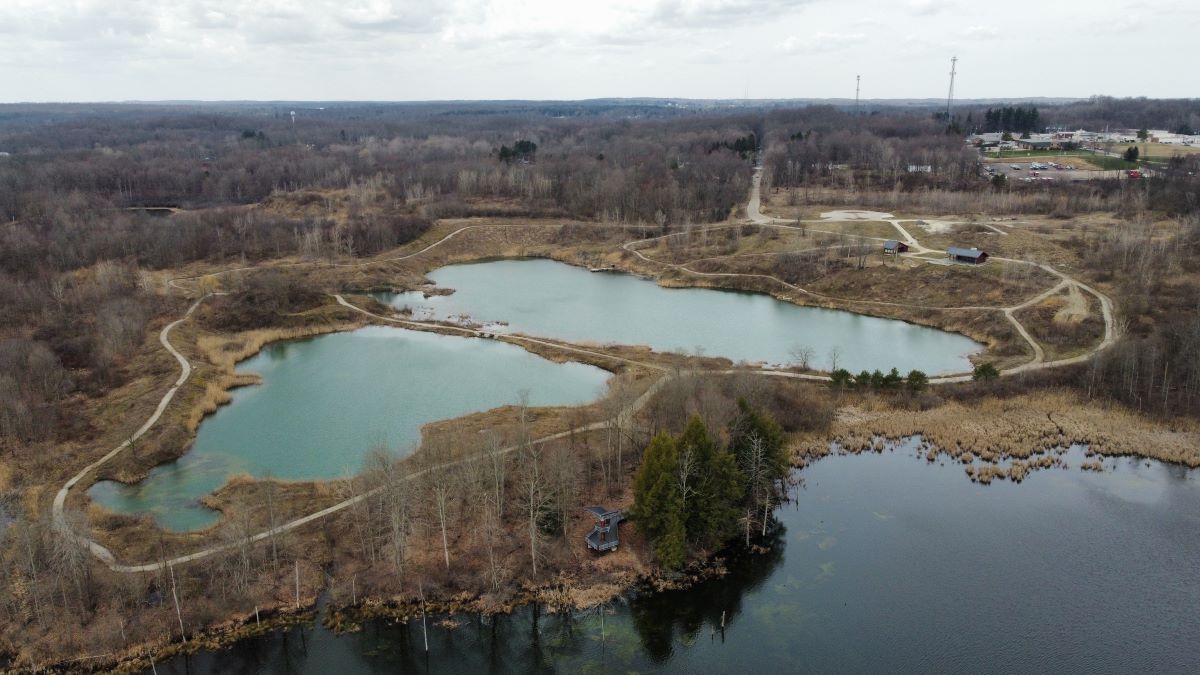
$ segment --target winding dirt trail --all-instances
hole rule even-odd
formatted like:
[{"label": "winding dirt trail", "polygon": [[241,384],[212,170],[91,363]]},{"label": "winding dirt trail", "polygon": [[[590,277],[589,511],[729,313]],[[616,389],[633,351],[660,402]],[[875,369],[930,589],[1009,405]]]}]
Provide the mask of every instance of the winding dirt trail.
[{"label": "winding dirt trail", "polygon": [[88,547],[95,556],[112,567],[115,563],[115,558],[109,550],[91,539],[77,534],[69,526],[64,515],[65,501],[71,488],[90,473],[113,458],[146,433],[160,418],[179,389],[190,377],[192,370],[190,362],[169,342],[169,335],[174,328],[188,319],[192,314],[210,295],[205,295],[191,304],[182,317],[167,325],[160,331],[159,340],[163,347],[179,362],[181,371],[179,377],[164,395],[151,415],[129,438],[100,458],[85,467],[62,486],[56,494],[52,506],[52,520],[54,527]]},{"label": "winding dirt trail", "polygon": [[[855,303],[931,309],[970,309],[1002,311],[1035,352],[1033,361],[1000,372],[1002,376],[1084,362],[1116,341],[1117,329],[1110,297],[1048,265],[994,257],[1007,263],[1036,265],[1061,279],[1055,286],[1013,307],[984,306],[936,307],[898,303],[836,298],[817,293],[768,275],[754,274],[697,272],[683,265],[659,262],[637,251],[637,245],[661,239],[657,237],[626,242],[622,247],[650,264],[672,267],[698,276],[759,278],[773,281],[791,290],[814,297]],[[250,543],[254,543],[294,530],[360,503],[381,491],[381,487],[352,497],[315,512],[236,541],[212,545],[189,554],[142,564],[122,564],[113,552],[86,535],[74,531],[66,518],[65,505],[70,490],[86,477],[126,449],[156,424],[182,385],[190,378],[193,369],[188,359],[169,342],[172,330],[188,319],[207,298],[224,293],[208,293],[193,302],[180,318],[166,325],[159,334],[159,342],[180,364],[180,373],[147,420],[128,439],[72,476],[56,493],[52,508],[52,526],[76,540],[111,570],[120,573],[154,572],[202,559]],[[1099,345],[1082,355],[1046,362],[1043,349],[1013,315],[1016,311],[1035,304],[1062,290],[1075,288],[1094,295],[1100,303],[1105,322],[1105,336]],[[658,371],[664,373],[647,390],[616,414],[615,422],[623,427],[631,426],[635,416],[669,380],[665,367],[522,335],[504,335],[504,339],[576,353]],[[323,265],[331,267],[355,267],[406,260],[419,256],[470,230],[497,226],[479,224],[463,226],[412,253],[355,263],[294,262],[276,266]],[[423,329],[436,328],[474,337],[490,338],[492,334],[479,330],[377,315],[350,303],[340,295],[333,295],[338,304],[383,322]],[[745,374],[820,382],[830,382],[830,376],[769,369],[750,370],[684,371],[689,374]],[[755,174],[746,213],[751,223],[790,228],[790,222],[761,214],[760,169]],[[604,429],[614,422],[610,418],[538,439],[530,443],[540,445],[575,434]],[[171,288],[188,291],[180,282],[264,268],[258,266],[244,266],[207,274],[173,278],[168,283]],[[891,224],[917,254],[930,252],[894,218],[878,218]],[[481,459],[474,455],[406,474],[403,480],[408,481],[434,471]],[[929,378],[932,385],[971,380],[969,373]],[[499,451],[508,454],[520,446],[510,446]],[[518,226],[559,226],[533,223]],[[864,218],[864,223],[876,218]]]},{"label": "winding dirt trail", "polygon": [[[1060,282],[1049,289],[1013,306],[935,306],[837,297],[806,289],[770,275],[702,272],[688,268],[688,263],[667,263],[650,258],[637,250],[637,244],[658,240],[664,237],[628,242],[623,248],[650,263],[677,269],[696,276],[709,277],[741,277],[767,279],[792,290],[812,297],[851,304],[862,304],[920,309],[1001,311],[1033,351],[1034,356],[1029,362],[1000,371],[1002,376],[1017,374],[1045,368],[1059,367],[1083,362],[1115,343],[1118,331],[1111,298],[1083,282],[1046,264],[995,256],[990,259],[1010,264],[1027,265],[1039,268],[1059,278]],[[1074,357],[1046,362],[1044,349],[1014,315],[1017,311],[1039,303],[1064,290],[1074,293],[1082,290],[1098,298],[1105,325],[1105,333],[1101,341],[1089,351]],[[886,222],[892,226],[910,247],[911,251],[902,257],[921,260],[923,255],[942,252],[924,246],[891,214],[857,210],[821,214],[832,217],[842,216],[866,222]],[[797,222],[767,215],[761,212],[761,179],[762,171],[761,167],[756,170],[752,180],[752,192],[746,208],[747,217],[753,224],[788,229],[799,229],[789,223]],[[968,375],[956,375],[930,379],[932,383],[960,382],[970,380]],[[1004,235],[1008,233],[992,228]],[[822,222],[807,220],[803,222]]]}]

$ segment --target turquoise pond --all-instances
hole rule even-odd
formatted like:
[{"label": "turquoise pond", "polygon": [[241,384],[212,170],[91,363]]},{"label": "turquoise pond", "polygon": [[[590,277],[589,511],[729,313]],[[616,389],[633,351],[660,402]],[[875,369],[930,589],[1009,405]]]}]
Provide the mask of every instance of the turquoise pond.
[{"label": "turquoise pond", "polygon": [[369,449],[381,445],[404,453],[418,442],[422,424],[515,403],[523,390],[528,392],[530,405],[569,405],[590,402],[604,394],[609,372],[580,363],[555,363],[507,343],[383,327],[367,327],[355,331],[273,344],[239,365],[239,371],[260,373],[263,384],[235,389],[232,401],[201,423],[193,447],[178,460],[152,469],[148,478],[132,486],[103,480],[88,491],[93,500],[113,511],[130,514],[150,513],[161,526],[175,531],[199,529],[215,522],[217,514],[198,502],[236,474],[287,479],[330,479],[357,473]]},{"label": "turquoise pond", "polygon": [[465,316],[498,332],[508,331],[581,342],[647,345],[659,351],[697,352],[742,361],[778,365],[792,363],[797,346],[811,349],[811,366],[828,370],[831,350],[839,350],[839,366],[853,371],[898,368],[903,374],[915,368],[933,374],[970,371],[969,357],[983,347],[965,336],[900,321],[870,317],[845,311],[796,306],[764,294],[693,288],[664,288],[651,281],[620,273],[600,273],[546,259],[518,259],[446,266],[426,275],[439,287],[455,291],[449,295],[424,296],[421,291],[379,296],[398,309],[412,309],[415,318],[447,319]]}]

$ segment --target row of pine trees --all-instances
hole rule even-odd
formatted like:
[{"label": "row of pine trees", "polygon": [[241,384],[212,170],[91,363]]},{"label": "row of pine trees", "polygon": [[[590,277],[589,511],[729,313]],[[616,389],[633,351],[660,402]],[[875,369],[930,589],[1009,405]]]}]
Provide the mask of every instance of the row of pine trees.
[{"label": "row of pine trees", "polygon": [[690,549],[712,549],[725,545],[743,532],[748,545],[752,531],[766,531],[772,509],[781,498],[789,466],[783,430],[770,414],[752,407],[739,399],[737,416],[726,431],[724,444],[712,436],[701,419],[695,415],[680,436],[660,432],[646,448],[634,482],[634,503],[630,516],[650,543],[661,566],[667,569],[679,569],[686,560]]}]

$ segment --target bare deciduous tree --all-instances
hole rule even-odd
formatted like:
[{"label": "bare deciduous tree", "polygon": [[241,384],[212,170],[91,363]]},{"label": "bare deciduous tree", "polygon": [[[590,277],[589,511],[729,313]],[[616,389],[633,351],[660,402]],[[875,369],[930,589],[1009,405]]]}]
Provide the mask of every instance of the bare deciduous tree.
[{"label": "bare deciduous tree", "polygon": [[789,349],[789,355],[791,356],[793,365],[802,370],[809,370],[811,361],[816,351],[810,346],[802,344],[798,344]]}]

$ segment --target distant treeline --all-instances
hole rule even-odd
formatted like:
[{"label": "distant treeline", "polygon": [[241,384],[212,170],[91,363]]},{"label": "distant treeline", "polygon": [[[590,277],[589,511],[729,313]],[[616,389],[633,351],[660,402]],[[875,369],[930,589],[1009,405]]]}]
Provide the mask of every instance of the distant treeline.
[{"label": "distant treeline", "polygon": [[982,131],[987,132],[999,132],[1004,131],[1018,133],[1027,133],[1040,132],[1042,128],[1040,113],[1037,107],[1033,106],[1026,107],[1018,106],[1006,106],[996,109],[989,108],[984,112]]},{"label": "distant treeline", "polygon": [[1083,129],[1097,131],[1108,129],[1163,129],[1173,132],[1194,131],[1200,129],[1200,99],[1169,99],[1119,98],[1096,96],[1087,100],[1058,105],[983,107],[967,105],[958,108],[955,117],[966,131],[1010,131],[1015,133],[1039,131],[1046,128]]},{"label": "distant treeline", "polygon": [[[279,191],[343,188],[378,175],[387,176],[406,206],[438,212],[441,203],[518,201],[526,210],[621,222],[704,223],[725,218],[748,190],[751,171],[748,157],[761,133],[759,116],[734,114],[682,115],[660,119],[638,116],[618,120],[605,116],[554,117],[539,113],[503,114],[485,107],[488,114],[470,114],[471,105],[449,116],[446,104],[414,107],[364,104],[358,107],[297,110],[294,123],[289,109],[265,107],[99,107],[93,112],[51,106],[45,120],[24,109],[0,109],[0,150],[12,154],[0,159],[0,221],[45,216],[67,195],[77,192],[113,207],[153,205],[214,206],[256,203]],[[714,147],[730,147],[736,154],[711,152]]]},{"label": "distant treeline", "polygon": [[804,185],[836,185],[849,188],[880,187],[890,189],[960,188],[977,182],[978,154],[964,146],[962,136],[947,134],[945,120],[936,120],[924,112],[914,112],[860,116],[830,107],[815,106],[801,109],[775,111],[766,116],[767,137],[764,162],[767,184],[776,187],[794,187]]}]

